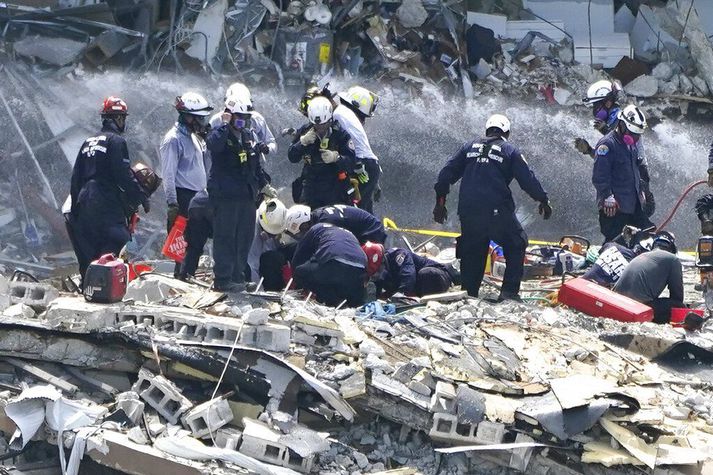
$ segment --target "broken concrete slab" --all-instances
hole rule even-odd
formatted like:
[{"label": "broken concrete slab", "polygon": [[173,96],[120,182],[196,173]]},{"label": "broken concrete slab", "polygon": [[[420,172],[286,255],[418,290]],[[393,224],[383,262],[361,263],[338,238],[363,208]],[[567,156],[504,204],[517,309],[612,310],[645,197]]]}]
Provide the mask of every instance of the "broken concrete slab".
[{"label": "broken concrete slab", "polygon": [[72,40],[67,38],[42,36],[29,36],[13,43],[12,46],[15,53],[35,60],[39,60],[57,66],[63,66],[75,63],[83,53],[87,46],[84,42]]},{"label": "broken concrete slab", "polygon": [[638,77],[625,86],[624,89],[627,94],[637,97],[652,97],[658,93],[658,81],[654,76],[643,75]]}]

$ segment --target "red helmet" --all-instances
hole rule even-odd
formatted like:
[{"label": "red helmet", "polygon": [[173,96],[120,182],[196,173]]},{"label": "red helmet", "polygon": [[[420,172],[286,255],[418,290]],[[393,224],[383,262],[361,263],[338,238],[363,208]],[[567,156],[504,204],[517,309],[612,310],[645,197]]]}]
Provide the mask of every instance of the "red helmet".
[{"label": "red helmet", "polygon": [[108,96],[104,101],[102,106],[101,115],[128,115],[128,107],[125,101],[118,97],[112,96]]},{"label": "red helmet", "polygon": [[367,258],[367,274],[371,276],[378,272],[383,262],[384,256],[384,245],[368,241],[361,246]]}]

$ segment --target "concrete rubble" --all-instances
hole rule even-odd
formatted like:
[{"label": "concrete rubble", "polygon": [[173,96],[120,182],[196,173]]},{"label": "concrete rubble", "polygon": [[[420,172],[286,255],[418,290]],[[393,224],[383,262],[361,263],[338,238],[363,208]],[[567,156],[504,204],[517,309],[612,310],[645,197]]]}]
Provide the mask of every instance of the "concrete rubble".
[{"label": "concrete rubble", "polygon": [[[492,303],[454,293],[430,297],[383,316],[357,309],[331,309],[306,300],[299,292],[223,294],[209,306],[191,309],[185,296],[206,289],[153,273],[130,283],[133,298],[111,305],[89,304],[75,294],[56,291],[50,284],[7,281],[7,288],[44,289],[45,303],[14,303],[0,320],[0,426],[7,451],[22,450],[12,463],[19,468],[42,456],[48,466],[66,466],[69,474],[103,465],[128,473],[311,473],[330,474],[387,473],[459,474],[498,473],[638,473],[642,467],[676,473],[706,473],[713,462],[713,411],[710,376],[695,373],[713,362],[713,336],[707,328],[693,334],[677,327],[624,323],[589,316],[547,303]],[[526,280],[523,292],[527,296],[556,289],[558,279]],[[144,297],[170,294],[155,303]]]}]

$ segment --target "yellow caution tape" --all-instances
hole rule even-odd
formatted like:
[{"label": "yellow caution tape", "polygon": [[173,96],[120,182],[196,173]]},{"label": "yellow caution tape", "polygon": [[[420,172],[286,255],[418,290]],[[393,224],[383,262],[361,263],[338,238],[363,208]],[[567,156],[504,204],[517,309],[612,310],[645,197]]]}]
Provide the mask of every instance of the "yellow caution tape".
[{"label": "yellow caution tape", "polygon": [[[391,218],[383,217],[383,224],[385,229],[397,232],[402,232],[430,236],[449,238],[456,238],[460,236],[460,233],[447,231],[432,230],[399,228]],[[540,245],[559,245],[559,242],[553,242],[533,240],[529,240],[529,244]]]}]

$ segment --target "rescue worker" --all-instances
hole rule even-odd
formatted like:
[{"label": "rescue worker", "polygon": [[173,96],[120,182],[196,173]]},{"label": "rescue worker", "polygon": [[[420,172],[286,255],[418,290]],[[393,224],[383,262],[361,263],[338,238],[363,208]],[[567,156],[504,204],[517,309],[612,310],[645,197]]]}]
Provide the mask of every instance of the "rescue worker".
[{"label": "rescue worker", "polygon": [[101,111],[102,127],[98,134],[87,139],[81,146],[73,167],[70,190],[71,206],[67,222],[79,265],[79,270],[83,280],[87,268],[91,261],[109,252],[118,256],[120,251],[130,239],[129,219],[142,204],[145,213],[150,210],[149,196],[160,183],[153,171],[144,175],[145,189],[140,182],[131,167],[126,140],[121,135],[125,129],[128,107],[123,99],[112,96],[104,100]]},{"label": "rescue worker", "polygon": [[446,266],[426,257],[401,248],[392,248],[385,251],[382,245],[368,242],[362,247],[366,253],[369,264],[376,259],[371,256],[380,254],[384,257],[378,260],[383,260],[383,264],[373,277],[377,290],[377,296],[388,299],[398,293],[407,296],[422,296],[446,292],[453,283],[452,271]]},{"label": "rescue worker", "polygon": [[358,204],[359,208],[363,209],[373,214],[373,204],[375,196],[377,201],[380,197],[379,181],[381,173],[378,157],[373,152],[368,138],[364,128],[365,118],[372,117],[378,103],[378,96],[363,87],[355,86],[339,94],[340,103],[334,110],[334,120],[340,124],[341,128],[349,134],[354,144],[357,161],[354,173],[359,182],[360,200]]},{"label": "rescue worker", "polygon": [[222,114],[222,124],[210,132],[207,139],[207,146],[211,154],[212,164],[207,188],[214,218],[213,226],[214,288],[219,291],[235,291],[244,290],[245,275],[248,255],[254,234],[257,195],[269,187],[268,179],[262,168],[257,138],[250,126],[251,113],[248,101],[238,98],[230,98],[225,104],[227,111]]},{"label": "rescue worker", "polygon": [[[165,135],[159,147],[160,160],[163,179],[163,186],[167,204],[167,234],[171,231],[176,219],[180,215],[187,219],[189,205],[195,194],[207,187],[207,175],[210,165],[205,143],[203,136],[208,126],[208,117],[213,109],[202,95],[194,92],[187,92],[176,98],[175,107],[178,112],[178,120],[174,125]],[[180,274],[181,264],[177,262],[174,271],[176,278]]]},{"label": "rescue worker", "polygon": [[[618,121],[618,114],[621,108],[618,102],[620,93],[622,89],[621,85],[616,81],[601,80],[594,83],[589,87],[586,95],[582,100],[586,105],[591,106],[594,119],[593,127],[603,135],[605,135],[615,129]],[[595,151],[585,139],[581,138],[576,138],[574,142],[576,149],[581,153],[589,156],[595,158]]]},{"label": "rescue worker", "polygon": [[348,231],[330,224],[320,223],[311,228],[297,245],[292,261],[293,276],[297,287],[313,292],[317,301],[335,307],[345,300],[351,308],[364,304],[365,294],[367,259],[356,238]]},{"label": "rescue worker", "polygon": [[186,251],[179,275],[179,279],[186,280],[190,277],[194,277],[199,263],[200,258],[204,251],[207,240],[213,236],[213,212],[210,202],[208,193],[205,189],[198,192],[189,203],[188,210],[188,219],[184,232],[184,236],[187,246]]},{"label": "rescue worker", "polygon": [[[685,308],[682,265],[677,256],[677,248],[675,242],[675,236],[671,233],[662,230],[655,236],[652,251],[637,256],[630,262],[612,289],[616,292],[622,294],[647,305],[654,309],[654,323],[670,323],[671,308]],[[660,294],[668,287],[669,297],[660,298]]]},{"label": "rescue worker", "polygon": [[539,213],[546,219],[550,218],[552,211],[547,195],[517,147],[508,142],[511,126],[510,121],[504,115],[494,114],[486,121],[485,138],[474,140],[463,145],[441,170],[434,188],[436,193],[436,204],[433,211],[434,221],[442,224],[447,217],[446,198],[451,186],[461,179],[458,212],[461,223],[461,234],[457,246],[457,254],[461,261],[462,286],[470,296],[477,297],[484,273],[490,241],[494,241],[501,245],[507,265],[500,295],[497,300],[511,299],[519,300],[519,291],[524,269],[524,260],[528,239],[515,214],[515,206],[509,186],[514,178],[525,192],[539,203]]},{"label": "rescue worker", "polygon": [[345,229],[351,232],[362,245],[368,241],[384,244],[387,236],[383,224],[370,213],[362,209],[351,206],[341,205],[328,206],[314,210],[304,205],[294,205],[288,210],[286,218],[286,232],[294,238],[298,239],[314,225],[318,223],[328,223]]},{"label": "rescue worker", "polygon": [[303,126],[296,133],[297,139],[291,144],[287,156],[292,163],[304,162],[302,177],[302,190],[299,202],[314,208],[337,204],[352,204],[350,176],[354,171],[356,162],[354,146],[350,136],[333,119],[333,107],[330,100],[319,95],[310,101],[308,107],[309,124]]},{"label": "rescue worker", "polygon": [[261,258],[264,253],[271,251],[276,251],[280,246],[279,238],[285,229],[285,220],[287,209],[283,203],[276,199],[269,199],[262,202],[257,210],[255,218],[256,222],[254,234],[251,247],[248,254],[248,263],[250,274],[250,280],[257,283],[261,277],[260,268]]},{"label": "rescue worker", "polygon": [[644,182],[647,189],[649,178],[645,161],[639,155],[637,144],[647,125],[643,112],[636,105],[630,105],[620,111],[617,126],[597,143],[592,182],[596,190],[599,209],[599,217],[600,229],[604,237],[604,243],[614,239],[626,224],[642,228],[648,228],[652,225],[643,209],[646,202],[646,194],[642,186]]},{"label": "rescue worker", "polygon": [[[276,154],[277,150],[277,145],[276,140],[267,123],[263,115],[255,110],[253,104],[252,96],[248,88],[242,83],[237,82],[230,85],[226,91],[225,96],[225,101],[231,98],[236,98],[243,102],[247,102],[251,116],[251,128],[255,132],[259,145],[260,151],[263,155]],[[222,113],[229,112],[226,108],[224,112],[214,114],[210,119],[210,126],[213,128],[220,126],[222,121]]]}]

